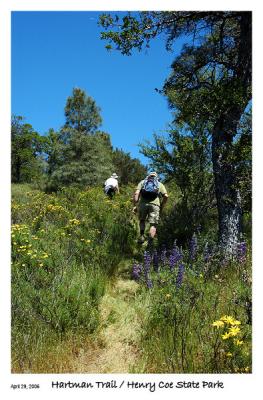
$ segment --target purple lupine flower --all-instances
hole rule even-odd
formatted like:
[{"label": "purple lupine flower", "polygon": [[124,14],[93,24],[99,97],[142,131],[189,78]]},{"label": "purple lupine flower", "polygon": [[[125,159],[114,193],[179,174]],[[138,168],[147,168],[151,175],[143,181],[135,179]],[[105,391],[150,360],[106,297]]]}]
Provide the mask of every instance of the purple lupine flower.
[{"label": "purple lupine flower", "polygon": [[198,245],[197,241],[197,237],[195,233],[194,233],[190,241],[189,248],[189,254],[190,260],[194,260],[196,258]]},{"label": "purple lupine flower", "polygon": [[179,249],[176,244],[176,240],[174,243],[174,246],[170,255],[169,260],[170,270],[173,271],[178,262],[182,257],[182,255]]},{"label": "purple lupine flower", "polygon": [[148,289],[149,289],[153,288],[153,284],[150,278],[148,276],[148,279],[146,281],[146,285]]},{"label": "purple lupine flower", "polygon": [[165,247],[163,247],[160,257],[163,268],[165,265],[167,252]]},{"label": "purple lupine flower", "polygon": [[146,285],[148,289],[151,289],[153,286],[153,284],[149,276],[151,264],[152,259],[151,255],[149,251],[145,251],[144,254],[144,272]]},{"label": "purple lupine flower", "polygon": [[151,264],[152,259],[151,255],[149,251],[145,251],[144,254],[144,270],[145,280],[147,288],[151,289],[153,285],[151,280],[149,276]]},{"label": "purple lupine flower", "polygon": [[203,257],[205,263],[208,263],[210,261],[212,254],[211,249],[208,243],[206,243],[204,248]]},{"label": "purple lupine flower", "polygon": [[239,262],[244,263],[246,260],[247,250],[247,246],[245,241],[238,243],[237,252],[237,258]]},{"label": "purple lupine flower", "polygon": [[176,257],[173,251],[170,255],[169,260],[170,271],[173,271],[175,267],[176,263]]},{"label": "purple lupine flower", "polygon": [[159,257],[157,252],[155,249],[153,256],[153,267],[155,272],[159,272]]},{"label": "purple lupine flower", "polygon": [[149,251],[145,251],[144,254],[144,270],[145,276],[149,274],[150,270],[151,263],[152,259],[151,261],[151,255]]},{"label": "purple lupine flower", "polygon": [[137,281],[140,280],[141,275],[142,271],[142,265],[140,264],[136,264],[136,262],[133,266],[132,273],[132,278]]},{"label": "purple lupine flower", "polygon": [[183,281],[184,271],[184,266],[182,262],[183,261],[180,261],[178,269],[178,273],[176,279],[176,286],[177,288],[181,287]]}]

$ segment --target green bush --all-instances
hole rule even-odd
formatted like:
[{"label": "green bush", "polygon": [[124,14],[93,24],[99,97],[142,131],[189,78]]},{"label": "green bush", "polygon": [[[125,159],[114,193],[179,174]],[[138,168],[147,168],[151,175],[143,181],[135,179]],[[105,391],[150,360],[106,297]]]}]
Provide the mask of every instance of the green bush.
[{"label": "green bush", "polygon": [[[13,187],[12,214],[12,338],[13,360],[24,360],[23,365],[30,365],[30,359],[40,350],[40,344],[53,337],[57,340],[69,332],[92,334],[100,325],[99,306],[107,281],[115,272],[120,261],[132,253],[137,231],[131,222],[131,204],[126,194],[118,196],[112,201],[107,199],[101,188],[89,188],[83,192],[74,188],[64,189],[56,194],[48,194],[35,190],[30,190],[29,186],[20,185]],[[40,338],[38,343],[36,336]]]},{"label": "green bush", "polygon": [[[251,308],[251,258],[248,250],[246,255],[237,255],[236,259],[227,262],[223,260],[218,252],[211,253],[209,258],[200,245],[195,242],[195,248],[191,242],[190,249],[181,250],[176,245],[170,250],[163,250],[161,254],[145,252],[143,263],[133,265],[133,276],[144,288],[144,296],[148,298],[148,311],[141,343],[144,353],[146,367],[145,372],[152,373],[218,373],[251,372]],[[228,329],[232,329],[230,336],[224,335]],[[219,326],[215,323],[220,320]]]}]

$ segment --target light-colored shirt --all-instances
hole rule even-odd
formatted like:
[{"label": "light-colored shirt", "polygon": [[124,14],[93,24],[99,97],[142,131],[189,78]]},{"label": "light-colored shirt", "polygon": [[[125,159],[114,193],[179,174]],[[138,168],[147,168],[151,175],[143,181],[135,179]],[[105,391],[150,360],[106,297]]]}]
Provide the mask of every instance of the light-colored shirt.
[{"label": "light-colored shirt", "polygon": [[104,184],[106,186],[111,186],[115,188],[116,187],[118,187],[118,183],[117,179],[113,178],[112,179],[111,177],[107,179]]},{"label": "light-colored shirt", "polygon": [[[151,200],[144,199],[140,194],[140,202],[155,204],[159,206],[160,206],[161,202],[160,203],[160,198],[165,195],[167,195],[167,191],[164,185],[160,182],[159,183],[159,193],[157,197],[155,199],[150,201]],[[136,189],[136,191],[141,191],[141,190],[143,186],[144,180],[142,180],[138,185]]]}]

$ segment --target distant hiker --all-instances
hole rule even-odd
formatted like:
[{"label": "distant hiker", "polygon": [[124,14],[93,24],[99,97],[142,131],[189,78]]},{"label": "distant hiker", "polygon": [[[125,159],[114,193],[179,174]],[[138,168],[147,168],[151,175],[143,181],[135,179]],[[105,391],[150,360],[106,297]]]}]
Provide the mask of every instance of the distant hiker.
[{"label": "distant hiker", "polygon": [[115,194],[115,193],[119,193],[118,177],[116,173],[113,173],[110,178],[107,179],[104,184],[104,191],[106,195],[112,199]]},{"label": "distant hiker", "polygon": [[[138,212],[139,219],[140,223],[140,237],[138,242],[142,244],[145,240],[144,234],[145,230],[146,220],[148,220],[150,227],[149,233],[150,237],[150,240],[153,240],[156,234],[156,228],[158,224],[160,212],[164,207],[167,201],[168,197],[167,191],[164,185],[158,180],[158,176],[156,172],[152,171],[146,178],[139,183],[134,194],[134,213]],[[139,203],[138,210],[137,207],[138,202]]]}]

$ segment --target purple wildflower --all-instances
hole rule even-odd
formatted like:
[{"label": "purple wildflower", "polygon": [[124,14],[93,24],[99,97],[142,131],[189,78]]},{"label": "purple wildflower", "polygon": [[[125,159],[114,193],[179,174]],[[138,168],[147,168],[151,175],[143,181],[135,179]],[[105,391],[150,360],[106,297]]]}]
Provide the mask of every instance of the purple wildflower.
[{"label": "purple wildflower", "polygon": [[189,250],[189,254],[190,260],[194,260],[196,258],[198,245],[197,241],[197,237],[195,233],[194,233],[190,241]]},{"label": "purple wildflower", "polygon": [[165,246],[162,250],[160,257],[163,268],[165,265],[167,252]]},{"label": "purple wildflower", "polygon": [[150,252],[146,251],[144,253],[144,272],[146,285],[149,289],[153,287],[152,281],[151,280],[149,276],[151,263],[152,259]]},{"label": "purple wildflower", "polygon": [[204,262],[207,263],[209,262],[212,256],[212,253],[211,248],[208,243],[206,243],[204,248],[203,259],[204,257]]},{"label": "purple wildflower", "polygon": [[170,270],[173,271],[178,262],[182,257],[182,254],[181,254],[179,249],[176,244],[176,242],[175,242],[171,253],[169,259]]},{"label": "purple wildflower", "polygon": [[146,281],[147,288],[150,289],[153,287],[153,284],[150,278],[149,277]]},{"label": "purple wildflower", "polygon": [[135,264],[133,265],[132,274],[132,278],[137,281],[141,279],[140,278],[142,270],[142,265],[140,264]]},{"label": "purple wildflower", "polygon": [[149,274],[150,270],[151,260],[151,256],[150,252],[146,251],[144,253],[144,268],[145,276]]},{"label": "purple wildflower", "polygon": [[238,243],[237,254],[237,258],[239,262],[244,263],[246,260],[247,250],[247,246],[245,241]]},{"label": "purple wildflower", "polygon": [[177,277],[176,280],[176,286],[177,288],[181,287],[183,281],[184,271],[184,266],[182,262],[182,260],[179,264]]},{"label": "purple wildflower", "polygon": [[153,267],[155,272],[158,272],[159,270],[159,257],[157,252],[155,249],[153,256]]}]

